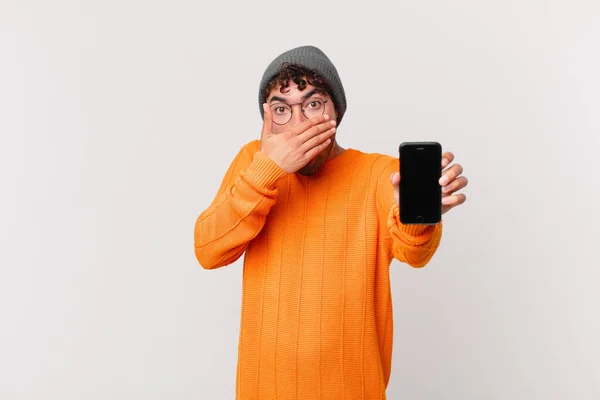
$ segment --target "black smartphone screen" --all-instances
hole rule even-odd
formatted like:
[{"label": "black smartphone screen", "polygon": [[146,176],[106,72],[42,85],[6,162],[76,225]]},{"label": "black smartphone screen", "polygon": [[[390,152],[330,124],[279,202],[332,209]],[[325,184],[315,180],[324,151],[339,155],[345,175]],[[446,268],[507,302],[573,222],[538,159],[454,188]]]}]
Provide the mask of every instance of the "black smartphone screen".
[{"label": "black smartphone screen", "polygon": [[441,187],[439,183],[442,169],[441,163],[442,151],[441,145],[436,142],[405,142],[400,145],[399,152],[400,173],[401,177],[399,189],[400,195],[400,219],[403,224],[436,224],[441,221]]}]

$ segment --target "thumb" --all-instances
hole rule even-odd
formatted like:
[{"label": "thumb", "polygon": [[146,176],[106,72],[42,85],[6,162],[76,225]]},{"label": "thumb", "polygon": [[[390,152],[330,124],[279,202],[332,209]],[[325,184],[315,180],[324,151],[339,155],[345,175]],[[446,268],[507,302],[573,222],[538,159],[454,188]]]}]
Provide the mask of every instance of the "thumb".
[{"label": "thumb", "polygon": [[271,133],[273,120],[272,119],[272,115],[270,107],[268,107],[266,103],[263,103],[264,116],[263,119],[262,136],[270,135]]}]

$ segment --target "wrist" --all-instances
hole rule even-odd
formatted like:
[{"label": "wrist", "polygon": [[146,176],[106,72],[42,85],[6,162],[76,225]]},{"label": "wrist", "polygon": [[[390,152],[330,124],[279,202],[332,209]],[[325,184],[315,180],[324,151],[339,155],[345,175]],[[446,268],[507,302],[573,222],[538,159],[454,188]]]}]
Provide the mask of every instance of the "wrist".
[{"label": "wrist", "polygon": [[245,176],[247,180],[252,181],[256,186],[268,189],[274,189],[276,182],[280,179],[288,175],[288,173],[277,163],[270,157],[262,151],[259,151],[255,153],[253,162],[251,163],[246,172]]}]

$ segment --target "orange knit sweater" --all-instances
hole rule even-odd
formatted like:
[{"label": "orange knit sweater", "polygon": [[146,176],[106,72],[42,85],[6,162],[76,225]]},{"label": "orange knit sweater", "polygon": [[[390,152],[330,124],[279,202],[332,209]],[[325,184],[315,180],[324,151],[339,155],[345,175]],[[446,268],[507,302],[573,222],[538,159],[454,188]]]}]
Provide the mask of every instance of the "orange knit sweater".
[{"label": "orange knit sweater", "polygon": [[391,173],[399,169],[398,160],[390,156],[364,153],[350,148],[326,164],[318,174],[308,177],[297,174],[288,174],[259,150],[259,141],[253,141],[243,147],[231,165],[213,202],[197,219],[194,232],[195,254],[200,264],[208,270],[234,263],[244,252],[242,306],[236,381],[236,400],[269,399],[293,400],[384,399],[391,368],[393,329],[389,268],[393,257],[414,267],[424,267],[432,257],[441,239],[442,224],[431,226],[406,226],[401,224],[390,178]]}]

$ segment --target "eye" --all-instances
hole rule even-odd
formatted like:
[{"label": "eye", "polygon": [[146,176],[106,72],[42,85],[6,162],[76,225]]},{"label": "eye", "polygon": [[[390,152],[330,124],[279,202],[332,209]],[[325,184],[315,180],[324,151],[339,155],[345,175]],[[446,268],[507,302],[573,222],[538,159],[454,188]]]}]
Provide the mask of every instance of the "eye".
[{"label": "eye", "polygon": [[283,114],[287,112],[287,108],[283,106],[275,106],[274,108],[274,112],[277,114]]},{"label": "eye", "polygon": [[319,108],[322,106],[322,102],[323,101],[319,100],[314,99],[316,100],[311,100],[308,105],[308,108]]}]

